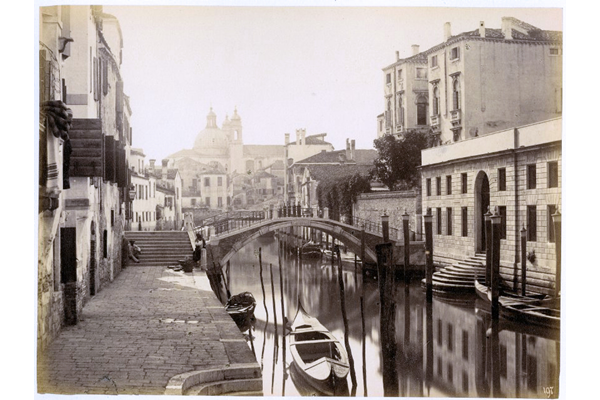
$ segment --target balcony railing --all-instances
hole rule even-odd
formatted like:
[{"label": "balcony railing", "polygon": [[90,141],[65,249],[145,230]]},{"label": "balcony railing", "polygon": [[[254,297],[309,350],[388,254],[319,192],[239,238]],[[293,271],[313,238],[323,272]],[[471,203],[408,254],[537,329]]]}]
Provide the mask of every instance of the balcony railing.
[{"label": "balcony railing", "polygon": [[458,109],[450,111],[452,125],[459,125],[461,121],[461,113],[460,109]]},{"label": "balcony railing", "polygon": [[440,122],[440,118],[439,115],[432,115],[430,118],[431,125],[432,127],[439,126]]}]

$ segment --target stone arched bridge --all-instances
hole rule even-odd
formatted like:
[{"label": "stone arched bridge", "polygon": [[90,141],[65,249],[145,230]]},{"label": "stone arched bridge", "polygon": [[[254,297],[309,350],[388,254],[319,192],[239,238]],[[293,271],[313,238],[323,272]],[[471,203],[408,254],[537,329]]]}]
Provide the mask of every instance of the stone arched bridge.
[{"label": "stone arched bridge", "polygon": [[[300,216],[298,217],[279,217],[268,219],[259,219],[226,229],[212,229],[207,243],[206,260],[209,266],[215,265],[222,266],[240,249],[253,240],[270,232],[281,230],[292,227],[307,227],[324,232],[343,243],[353,252],[358,255],[362,254],[364,241],[364,262],[375,264],[377,260],[374,246],[383,242],[382,225],[370,223],[364,223],[359,226],[349,224],[330,219]],[[395,242],[398,236],[390,232],[390,241]]]}]

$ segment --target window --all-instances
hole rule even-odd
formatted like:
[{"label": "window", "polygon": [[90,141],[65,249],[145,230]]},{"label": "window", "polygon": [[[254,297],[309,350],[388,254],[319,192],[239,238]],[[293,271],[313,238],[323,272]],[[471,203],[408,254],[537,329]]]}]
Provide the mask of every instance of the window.
[{"label": "window", "polygon": [[439,90],[438,86],[435,86],[433,90],[433,115],[436,116],[440,114],[440,103]]},{"label": "window", "polygon": [[537,222],[536,207],[535,205],[527,206],[527,240],[535,242],[537,239],[536,228]]},{"label": "window", "polygon": [[451,60],[455,60],[459,58],[460,56],[459,47],[455,47],[451,49],[450,54],[450,58]]},{"label": "window", "polygon": [[461,227],[462,231],[461,233],[463,237],[467,237],[468,235],[468,208],[466,207],[462,207],[461,210]]},{"label": "window", "polygon": [[460,86],[458,78],[455,78],[453,82],[453,92],[452,96],[453,102],[453,110],[459,110],[460,108]]},{"label": "window", "polygon": [[443,325],[441,319],[439,319],[437,320],[438,330],[438,345],[441,347],[443,344],[443,333],[442,328],[443,330]]},{"label": "window", "polygon": [[197,179],[193,179],[192,182],[192,187],[195,191],[197,187]]},{"label": "window", "polygon": [[218,177],[218,181],[217,184],[218,186],[222,186],[223,181],[222,178],[223,177]]},{"label": "window", "polygon": [[442,209],[440,208],[436,208],[436,219],[437,233],[438,235],[442,235]]},{"label": "window", "polygon": [[108,257],[108,234],[106,229],[104,230],[103,231],[103,257],[106,258]]},{"label": "window", "polygon": [[506,191],[506,168],[499,168],[498,171],[498,191]]},{"label": "window", "polygon": [[449,207],[447,209],[447,235],[452,235],[452,209],[453,208]]},{"label": "window", "polygon": [[205,203],[207,207],[210,207],[210,197],[206,197],[205,199]]},{"label": "window", "polygon": [[392,74],[388,73],[386,75],[386,84],[389,84],[387,85],[391,84],[391,75]]},{"label": "window", "polygon": [[462,376],[462,383],[463,391],[465,394],[468,393],[469,389],[469,374],[465,371],[463,371]]},{"label": "window", "polygon": [[447,346],[448,349],[451,353],[453,350],[454,339],[453,335],[454,331],[453,330],[453,326],[450,324],[448,324],[447,327],[447,339],[448,337]]},{"label": "window", "polygon": [[502,239],[506,239],[507,235],[507,210],[506,206],[498,206],[498,210],[500,217],[501,215],[500,238]]},{"label": "window", "polygon": [[402,69],[399,69],[398,72],[398,79],[399,81],[403,80],[402,75]]},{"label": "window", "polygon": [[441,177],[436,177],[436,195],[439,196],[441,195]]},{"label": "window", "polygon": [[535,189],[536,187],[536,165],[534,164],[530,164],[532,165],[527,165],[527,189]]},{"label": "window", "polygon": [[419,79],[427,79],[427,69],[425,68],[416,68],[416,78]]},{"label": "window", "polygon": [[222,197],[218,197],[218,206],[219,208],[223,206]]},{"label": "window", "polygon": [[426,96],[421,95],[417,99],[417,125],[427,125],[427,111],[428,101]]},{"label": "window", "polygon": [[426,192],[427,196],[431,196],[431,178],[427,178],[426,181]]},{"label": "window", "polygon": [[397,96],[397,111],[396,120],[397,124],[404,126],[404,114],[403,101],[403,97],[400,93]]},{"label": "window", "polygon": [[452,177],[453,176],[449,175],[447,176],[446,177],[447,195],[451,195],[452,193]]},{"label": "window", "polygon": [[561,54],[561,52],[559,48],[555,47],[551,47],[549,50],[549,54],[553,56],[557,56]]},{"label": "window", "polygon": [[115,212],[112,208],[111,211],[111,219],[110,217],[111,223],[111,227],[114,227],[115,219]]},{"label": "window", "polygon": [[554,224],[552,215],[556,213],[556,205],[548,205],[547,208],[547,214],[548,238],[548,242],[554,243],[555,241],[555,235]]},{"label": "window", "polygon": [[548,162],[548,186],[549,188],[553,188],[558,187],[558,161]]},{"label": "window", "polygon": [[210,179],[211,178],[207,177],[205,178],[204,179],[204,186],[206,187],[210,187]]},{"label": "window", "polygon": [[462,188],[461,192],[462,194],[466,194],[468,191],[468,178],[467,173],[462,173],[461,176],[461,188]]},{"label": "window", "polygon": [[431,68],[434,68],[438,66],[438,60],[437,55],[433,56],[432,55],[431,62]]},{"label": "window", "polygon": [[194,206],[196,205],[196,199],[192,198],[191,201],[191,205]]}]

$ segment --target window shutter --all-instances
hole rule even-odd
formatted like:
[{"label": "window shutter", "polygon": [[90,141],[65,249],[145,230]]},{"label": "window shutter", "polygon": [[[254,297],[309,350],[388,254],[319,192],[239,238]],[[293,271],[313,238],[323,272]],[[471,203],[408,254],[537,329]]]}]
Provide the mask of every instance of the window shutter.
[{"label": "window shutter", "polygon": [[107,62],[101,60],[102,72],[102,90],[104,95],[108,95],[108,67]]},{"label": "window shutter", "polygon": [[98,87],[98,58],[94,57],[93,60],[93,72],[94,80],[93,84],[94,92],[94,100],[97,101],[99,100]]}]

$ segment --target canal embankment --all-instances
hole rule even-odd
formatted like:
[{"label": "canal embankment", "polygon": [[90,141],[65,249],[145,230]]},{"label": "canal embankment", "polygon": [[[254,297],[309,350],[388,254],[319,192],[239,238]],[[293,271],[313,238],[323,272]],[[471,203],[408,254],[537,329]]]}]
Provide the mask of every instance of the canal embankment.
[{"label": "canal embankment", "polygon": [[124,270],[111,285],[96,295],[85,305],[80,323],[62,330],[59,335],[37,359],[38,376],[37,389],[38,393],[75,394],[145,394],[150,395],[200,393],[222,394],[227,393],[262,394],[262,381],[260,367],[246,340],[211,289],[206,273],[196,270],[186,273],[165,267],[132,267]]}]

